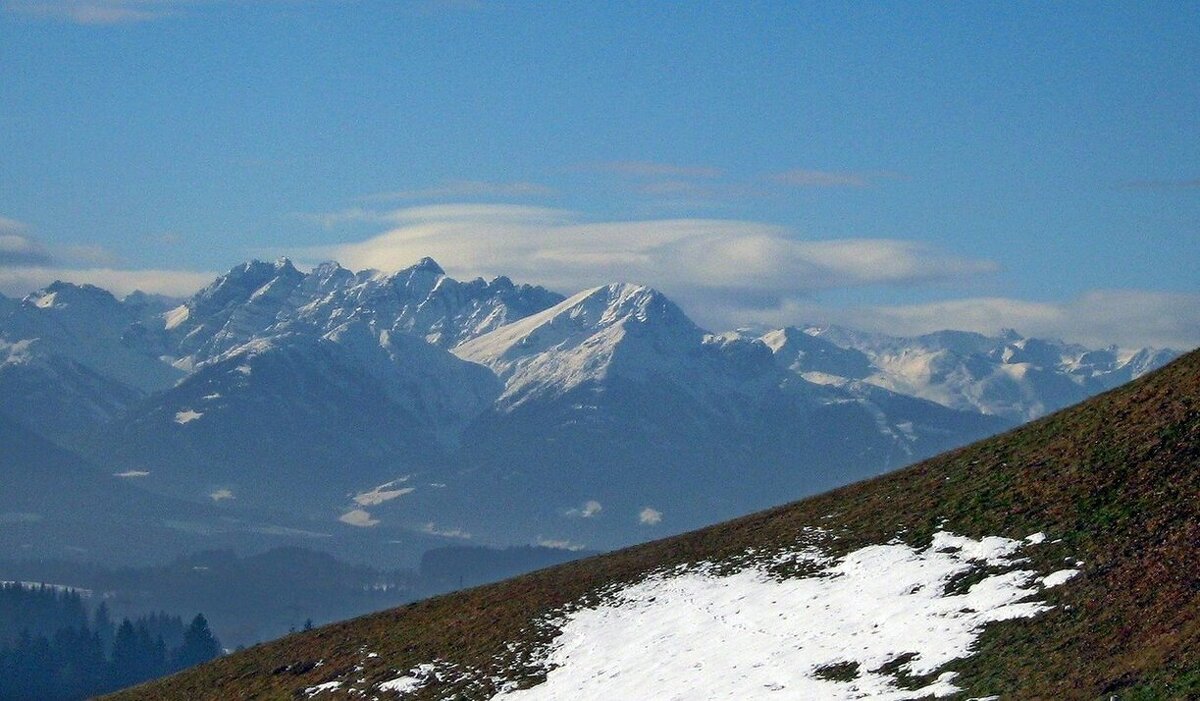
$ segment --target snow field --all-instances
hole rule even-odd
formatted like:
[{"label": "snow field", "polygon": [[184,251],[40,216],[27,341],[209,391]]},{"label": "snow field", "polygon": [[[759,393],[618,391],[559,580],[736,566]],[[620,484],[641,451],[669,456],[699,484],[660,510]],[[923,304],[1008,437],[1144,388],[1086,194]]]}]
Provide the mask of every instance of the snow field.
[{"label": "snow field", "polygon": [[[905,658],[900,670],[912,675],[931,675],[953,660],[971,655],[974,641],[988,622],[1035,616],[1051,607],[1030,598],[1044,588],[1059,584],[1070,577],[1061,571],[1040,580],[1035,572],[1019,569],[1014,558],[1022,542],[993,536],[977,540],[942,532],[922,551],[901,543],[870,546],[851,553],[811,577],[777,580],[755,566],[721,577],[704,567],[652,577],[618,591],[600,606],[570,612],[550,623],[561,632],[536,661],[549,671],[546,682],[533,688],[499,693],[495,698],[516,701],[548,699],[757,699],[794,698],[899,700],[957,693],[952,673],[943,673],[919,690],[905,690],[880,668]],[[985,564],[1011,568],[988,576],[961,593],[946,593],[948,582]],[[852,680],[831,679],[827,669],[855,665]]]}]

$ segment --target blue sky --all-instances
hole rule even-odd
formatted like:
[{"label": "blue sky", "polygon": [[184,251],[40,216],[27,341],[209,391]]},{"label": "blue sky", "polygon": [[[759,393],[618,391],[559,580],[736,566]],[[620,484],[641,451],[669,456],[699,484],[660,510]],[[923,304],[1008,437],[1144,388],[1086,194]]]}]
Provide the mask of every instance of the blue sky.
[{"label": "blue sky", "polygon": [[181,294],[246,258],[287,255],[302,263],[333,257],[352,267],[399,268],[429,253],[455,276],[503,274],[567,291],[620,278],[659,286],[707,327],[828,321],[905,334],[950,326],[993,332],[1002,326],[1093,343],[1199,345],[1200,324],[1200,3],[621,3],[83,0],[0,0],[0,292],[18,296],[57,277],[93,282],[122,293],[136,287]]}]

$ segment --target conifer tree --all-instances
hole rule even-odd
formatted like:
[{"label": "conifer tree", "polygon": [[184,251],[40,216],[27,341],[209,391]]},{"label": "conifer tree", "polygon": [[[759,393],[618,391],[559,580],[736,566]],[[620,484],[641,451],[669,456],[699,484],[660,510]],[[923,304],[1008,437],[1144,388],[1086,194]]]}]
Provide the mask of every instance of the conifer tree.
[{"label": "conifer tree", "polygon": [[199,664],[215,658],[219,655],[221,650],[219,642],[213,635],[203,614],[198,613],[184,633],[184,643],[177,651],[174,658],[174,669],[179,670]]}]

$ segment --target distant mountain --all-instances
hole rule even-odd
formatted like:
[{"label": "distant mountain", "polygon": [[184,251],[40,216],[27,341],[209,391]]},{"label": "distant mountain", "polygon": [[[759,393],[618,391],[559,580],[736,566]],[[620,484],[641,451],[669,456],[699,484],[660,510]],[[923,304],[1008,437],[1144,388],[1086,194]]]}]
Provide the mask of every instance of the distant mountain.
[{"label": "distant mountain", "polygon": [[471,427],[454,462],[463,471],[438,478],[449,485],[424,512],[424,495],[414,495],[402,508],[423,518],[451,509],[446,500],[458,493],[473,507],[459,518],[469,530],[500,524],[508,531],[592,547],[610,547],[706,523],[774,503],[781,493],[801,494],[879,472],[1004,428],[1003,422],[878,390],[858,391],[813,384],[777,367],[763,343],[707,335],[661,292],[633,285],[610,285],[582,292],[551,308],[455,347],[455,355],[490,367],[506,385],[496,404]]},{"label": "distant mountain", "polygon": [[77,436],[90,428],[115,420],[144,397],[143,393],[131,386],[101,374],[68,356],[49,349],[50,344],[39,337],[10,343],[0,339],[0,415],[8,416],[40,434],[66,440]]},{"label": "distant mountain", "polygon": [[835,326],[811,326],[803,328],[792,327],[769,332],[760,338],[772,348],[781,363],[811,381],[832,384],[857,379],[899,393],[931,400],[948,407],[998,416],[1019,422],[1033,419],[1139,377],[1180,355],[1175,350],[1148,348],[1121,350],[1114,346],[1096,350],[1058,341],[1026,338],[1010,330],[997,338],[961,331],[945,331],[909,338],[866,333]]},{"label": "distant mountain", "polygon": [[614,283],[568,297],[503,278],[457,282],[428,257],[397,273],[352,272],[330,262],[304,273],[287,260],[241,263],[185,301],[134,294],[121,301],[99,288],[57,282],[0,312],[0,414],[114,472],[137,474],[138,489],[243,513],[240,518],[287,525],[299,531],[338,535],[328,546],[361,552],[368,543],[473,543],[605,549],[688,529],[887,470],[999,431],[1058,404],[1081,398],[1162,363],[1170,351],[1096,351],[1012,336],[999,339],[955,332],[899,340],[836,329],[783,329],[764,334],[707,334],[666,296],[648,287]]},{"label": "distant mountain", "polygon": [[57,282],[19,301],[0,306],[0,411],[42,435],[61,442],[70,442],[84,433],[117,418],[149,393],[169,386],[185,374],[130,342],[147,320],[151,323],[162,310],[159,301],[140,294],[121,302],[105,290],[92,286]]},{"label": "distant mountain", "polygon": [[115,699],[326,698],[434,699],[691,698],[930,698],[1180,699],[1200,697],[1200,499],[1200,355],[1198,350],[1131,384],[1017,429],[885,476],[702,530],[284,638],[118,695]]},{"label": "distant mountain", "polygon": [[164,354],[175,355],[175,366],[193,368],[252,340],[289,331],[323,335],[351,321],[364,322],[377,332],[412,334],[438,347],[448,347],[559,302],[563,297],[539,287],[518,286],[502,276],[488,283],[481,279],[466,283],[449,278],[433,259],[426,258],[411,267],[390,275],[371,270],[353,273],[334,263],[322,264],[307,274],[299,272],[287,258],[273,264],[254,261],[236,267],[181,305],[167,312],[157,340]]},{"label": "distant mountain", "polygon": [[442,349],[405,334],[373,333],[365,322],[353,321],[319,337],[292,333],[249,342],[203,364],[177,385],[150,398],[105,429],[93,443],[93,450],[124,469],[146,471],[143,486],[185,498],[237,500],[238,504],[334,519],[353,494],[407,475],[440,458],[470,420],[480,413],[499,391],[499,383],[483,368],[460,360]]}]

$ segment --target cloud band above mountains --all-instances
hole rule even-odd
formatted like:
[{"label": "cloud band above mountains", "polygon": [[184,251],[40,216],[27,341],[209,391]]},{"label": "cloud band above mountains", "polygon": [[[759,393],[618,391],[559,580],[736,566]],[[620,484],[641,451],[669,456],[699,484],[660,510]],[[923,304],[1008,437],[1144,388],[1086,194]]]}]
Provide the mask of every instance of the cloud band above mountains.
[{"label": "cloud band above mountains", "polygon": [[778,301],[800,292],[866,285],[901,285],[958,279],[997,271],[996,263],[946,254],[918,242],[889,239],[796,240],[784,228],[756,222],[713,219],[672,219],[587,222],[564,210],[513,205],[440,205],[379,212],[354,209],[315,218],[327,227],[350,221],[393,224],[393,229],[365,241],[306,250],[308,257],[335,259],[352,268],[396,269],[427,255],[444,262],[458,275],[502,275],[567,290],[619,280],[651,284],[678,295],[701,286]]}]

